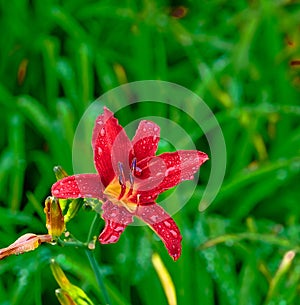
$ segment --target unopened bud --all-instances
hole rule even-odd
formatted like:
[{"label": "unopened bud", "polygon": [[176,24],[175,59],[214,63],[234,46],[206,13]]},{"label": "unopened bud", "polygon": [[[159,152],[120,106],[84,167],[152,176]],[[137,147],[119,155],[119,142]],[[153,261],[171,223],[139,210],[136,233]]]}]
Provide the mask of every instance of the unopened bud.
[{"label": "unopened bud", "polygon": [[[64,215],[64,222],[66,223],[70,221],[77,213],[79,209],[82,205],[83,200],[80,198],[76,199],[59,199],[59,203],[61,208],[61,210]],[[53,169],[54,172],[57,180],[58,181],[68,176],[67,172],[60,166],[55,166]]]},{"label": "unopened bud", "polygon": [[55,291],[57,297],[59,301],[62,305],[93,305],[93,303],[85,293],[82,289],[72,284],[68,279],[61,268],[60,267],[54,260],[51,260],[51,265],[50,265],[52,273],[60,288]]},{"label": "unopened bud", "polygon": [[54,197],[48,197],[46,198],[44,211],[46,214],[46,225],[49,235],[50,235],[54,238],[58,237],[64,232],[65,228],[65,224],[60,205],[58,199]]},{"label": "unopened bud", "polygon": [[50,235],[37,235],[32,233],[28,233],[20,237],[12,244],[6,248],[0,249],[0,260],[6,257],[14,254],[17,255],[22,254],[22,253],[31,251],[37,248],[41,243],[46,242],[51,242],[51,238],[52,239]]},{"label": "unopened bud", "polygon": [[68,176],[68,175],[64,169],[60,166],[55,166],[53,169],[54,173],[56,177],[57,181],[62,179]]}]

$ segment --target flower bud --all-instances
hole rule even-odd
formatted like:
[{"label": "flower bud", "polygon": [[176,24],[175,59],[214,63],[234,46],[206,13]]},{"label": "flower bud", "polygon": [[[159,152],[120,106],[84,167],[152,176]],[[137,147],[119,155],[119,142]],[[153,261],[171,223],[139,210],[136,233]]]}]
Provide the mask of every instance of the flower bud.
[{"label": "flower bud", "polygon": [[41,243],[46,242],[51,242],[52,238],[50,235],[37,235],[32,233],[28,233],[20,237],[12,244],[6,248],[0,249],[0,260],[6,257],[14,254],[16,255],[31,251],[37,248]]},{"label": "flower bud", "polygon": [[55,166],[53,169],[54,173],[56,177],[57,181],[62,179],[68,176],[68,175],[64,169],[60,166]]},{"label": "flower bud", "polygon": [[[70,221],[71,219],[75,217],[80,207],[82,206],[83,201],[82,197],[77,199],[59,199],[59,203],[61,208],[61,210],[64,215],[64,222],[66,223]],[[58,181],[68,176],[67,172],[60,166],[55,166],[53,169],[54,172],[57,180]]]},{"label": "flower bud", "polygon": [[77,305],[72,299],[71,297],[65,290],[61,289],[56,289],[55,292],[56,296],[58,300],[61,305]]},{"label": "flower bud", "polygon": [[67,207],[66,206],[67,210],[65,216],[64,214],[64,219],[65,223],[69,222],[71,219],[75,217],[78,211],[82,205],[83,203],[83,199],[81,198],[76,199],[68,200]]},{"label": "flower bud", "polygon": [[49,235],[50,235],[54,238],[58,237],[64,232],[65,228],[65,224],[60,205],[58,199],[54,197],[48,197],[46,198],[44,211],[46,214],[46,227],[48,231]]},{"label": "flower bud", "polygon": [[[68,176],[67,172],[60,166],[58,165],[53,168],[54,173],[57,180],[58,181]],[[69,200],[67,199],[59,199],[59,203],[62,211],[64,213],[67,206]]]},{"label": "flower bud", "polygon": [[51,263],[51,265],[50,265],[52,273],[55,279],[59,285],[61,289],[57,289],[55,292],[57,297],[59,301],[62,305],[74,305],[72,304],[81,305],[93,305],[93,303],[85,293],[82,289],[76,286],[71,283],[70,282],[58,264],[52,258]]}]

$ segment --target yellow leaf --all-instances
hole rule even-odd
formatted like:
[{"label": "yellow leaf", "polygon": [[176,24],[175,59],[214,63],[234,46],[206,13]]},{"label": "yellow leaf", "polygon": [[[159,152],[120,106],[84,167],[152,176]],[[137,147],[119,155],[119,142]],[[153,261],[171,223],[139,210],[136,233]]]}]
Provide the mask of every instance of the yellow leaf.
[{"label": "yellow leaf", "polygon": [[176,293],[174,284],[170,275],[162,261],[160,257],[156,252],[152,256],[152,263],[157,273],[161,283],[167,299],[169,305],[177,305]]}]

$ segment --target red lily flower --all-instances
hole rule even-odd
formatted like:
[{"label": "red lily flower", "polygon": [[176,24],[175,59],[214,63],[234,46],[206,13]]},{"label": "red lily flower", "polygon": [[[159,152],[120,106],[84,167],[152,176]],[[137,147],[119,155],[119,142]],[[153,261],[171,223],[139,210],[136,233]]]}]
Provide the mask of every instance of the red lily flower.
[{"label": "red lily flower", "polygon": [[105,221],[105,227],[99,238],[100,243],[104,244],[117,242],[127,225],[133,222],[133,216],[137,216],[150,226],[161,238],[173,259],[177,260],[181,253],[181,234],[175,222],[162,207],[157,205],[155,201],[160,193],[175,186],[185,180],[192,180],[199,167],[209,158],[205,153],[193,150],[165,153],[155,156],[159,141],[160,127],[153,122],[144,120],[140,122],[134,138],[130,141],[124,130],[110,110],[104,107],[104,113],[97,118],[93,132],[92,143],[94,154],[94,163],[98,174],[82,174],[70,176],[56,182],[52,187],[52,195],[58,198],[97,198],[104,202],[102,216]]}]

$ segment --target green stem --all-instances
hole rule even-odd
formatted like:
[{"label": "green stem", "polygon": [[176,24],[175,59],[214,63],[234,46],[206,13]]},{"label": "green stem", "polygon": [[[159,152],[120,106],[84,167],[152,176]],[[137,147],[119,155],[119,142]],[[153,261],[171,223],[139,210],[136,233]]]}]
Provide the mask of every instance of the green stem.
[{"label": "green stem", "polygon": [[57,239],[57,243],[61,246],[67,246],[85,248],[85,252],[89,260],[89,262],[94,273],[99,287],[102,292],[103,297],[106,305],[111,305],[110,299],[103,280],[99,266],[95,258],[93,250],[90,247],[89,249],[89,245],[93,240],[94,242],[94,238],[92,237],[94,229],[98,219],[98,214],[96,214],[91,224],[88,235],[87,242],[84,243],[78,240],[72,236],[70,241],[65,241],[59,238]]},{"label": "green stem", "polygon": [[85,252],[89,260],[91,266],[93,270],[98,284],[102,292],[104,300],[106,305],[110,305],[111,304],[109,296],[104,283],[100,270],[99,266],[95,258],[94,254],[95,253],[90,250],[85,250]]},{"label": "green stem", "polygon": [[[106,305],[110,305],[111,304],[110,299],[103,280],[99,266],[95,258],[93,250],[87,249],[85,251],[95,275],[98,285],[100,288],[102,292],[104,300]],[[94,240],[92,236],[93,234],[94,229],[98,219],[98,214],[96,213],[94,218],[91,224],[89,231],[87,240],[87,244]]]},{"label": "green stem", "polygon": [[89,231],[87,240],[87,244],[91,242],[92,238],[93,231],[96,223],[98,219],[98,214],[96,213],[94,218],[91,224]]},{"label": "green stem", "polygon": [[57,244],[64,247],[65,246],[76,247],[85,248],[89,248],[89,244],[92,242],[94,242],[94,240],[92,237],[93,231],[98,218],[98,214],[96,214],[91,224],[89,231],[87,240],[85,243],[80,241],[73,236],[71,234],[69,237],[70,240],[63,240],[60,238],[57,239]]},{"label": "green stem", "polygon": [[57,240],[57,244],[63,247],[75,247],[84,248],[88,247],[88,244],[86,243],[81,242],[75,239],[73,239],[70,241],[66,241],[59,239]]}]

